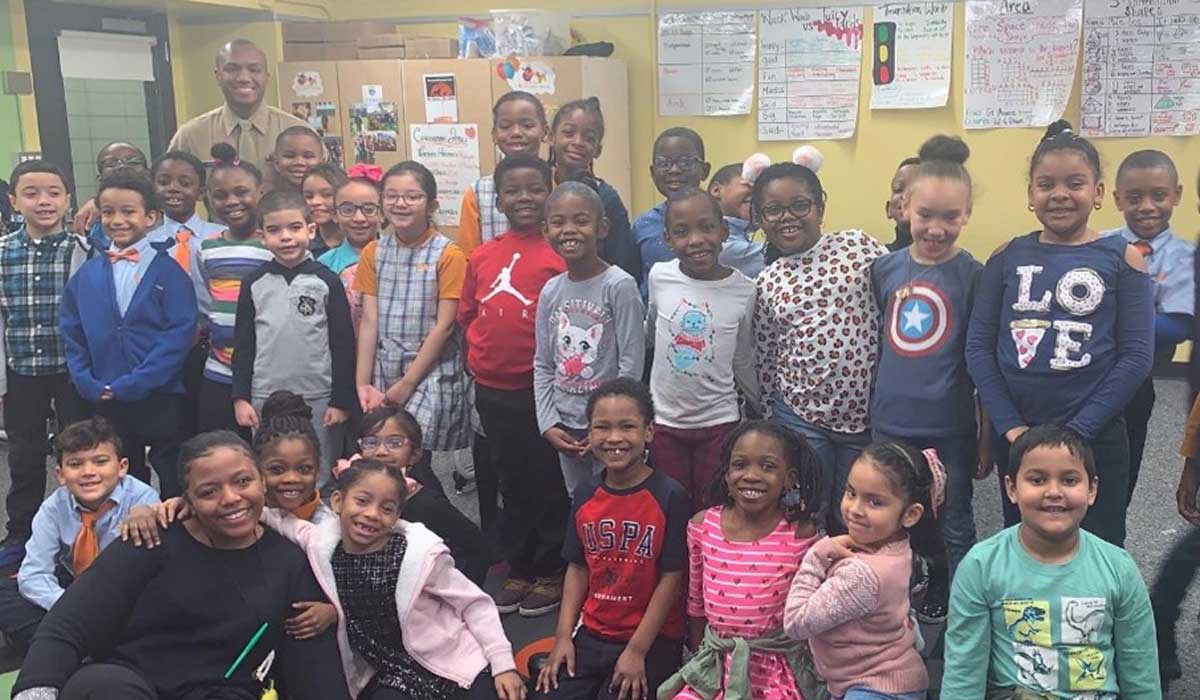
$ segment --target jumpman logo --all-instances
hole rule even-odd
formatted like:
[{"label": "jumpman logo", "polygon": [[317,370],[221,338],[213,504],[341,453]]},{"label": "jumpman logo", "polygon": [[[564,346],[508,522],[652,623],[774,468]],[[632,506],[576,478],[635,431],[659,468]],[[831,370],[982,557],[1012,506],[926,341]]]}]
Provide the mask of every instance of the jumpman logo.
[{"label": "jumpman logo", "polygon": [[525,306],[530,306],[533,302],[521,294],[512,284],[512,271],[520,257],[520,253],[514,253],[511,262],[499,272],[498,276],[489,287],[490,291],[480,302],[484,303],[501,292],[505,292],[510,294],[520,301]]}]

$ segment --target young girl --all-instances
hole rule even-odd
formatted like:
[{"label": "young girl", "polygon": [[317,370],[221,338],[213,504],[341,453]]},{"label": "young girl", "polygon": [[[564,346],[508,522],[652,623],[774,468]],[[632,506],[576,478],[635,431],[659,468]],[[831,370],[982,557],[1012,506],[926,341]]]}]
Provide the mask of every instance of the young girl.
[{"label": "young girl", "polygon": [[217,160],[208,176],[208,195],[213,214],[225,223],[227,230],[219,236],[201,241],[201,266],[212,301],[209,314],[210,349],[205,365],[198,406],[198,431],[203,432],[225,429],[237,431],[248,439],[250,432],[239,428],[234,417],[232,394],[232,361],[236,308],[242,280],[273,258],[256,234],[257,208],[261,194],[262,176],[253,164],[239,160],[231,145],[220,143],[214,146],[212,155]]},{"label": "young girl", "polygon": [[869,440],[868,402],[871,383],[877,359],[880,329],[878,309],[871,287],[870,264],[887,249],[858,229],[822,234],[826,195],[816,174],[822,160],[818,150],[803,146],[794,153],[795,162],[770,165],[753,178],[752,220],[763,228],[768,242],[768,267],[756,278],[757,294],[754,326],[756,334],[756,365],[771,419],[803,434],[820,457],[822,465],[821,494],[813,510],[832,515],[825,525],[837,528],[840,515],[836,507],[850,467]]},{"label": "young girl", "polygon": [[[650,171],[656,189],[667,200],[673,193],[686,188],[698,188],[708,175],[711,166],[705,159],[705,150],[702,138],[694,130],[684,127],[672,127],[662,132],[654,142]],[[665,241],[663,233],[664,229],[666,201],[656,205],[637,217],[633,224],[634,237],[638,245],[642,266],[643,289],[650,272],[655,264],[673,259],[675,255]]]},{"label": "young girl", "polygon": [[895,223],[895,240],[887,246],[890,251],[895,251],[903,249],[912,243],[912,236],[909,223],[904,205],[905,192],[917,166],[922,160],[918,157],[909,157],[901,161],[894,174],[890,184],[890,194],[888,199],[885,203],[885,212],[888,219]]},{"label": "young girl", "polygon": [[645,355],[644,310],[636,283],[627,273],[599,258],[598,246],[608,229],[600,196],[580,181],[562,183],[546,200],[545,238],[566,263],[567,271],[549,280],[539,295],[536,323],[536,345],[533,369],[539,431],[558,452],[568,496],[572,496],[577,485],[593,476],[600,468],[587,442],[586,398],[606,381],[620,377],[641,379]]},{"label": "young girl", "polygon": [[311,127],[296,125],[283,130],[276,139],[273,153],[267,155],[267,163],[272,173],[271,189],[285,189],[296,191],[301,189],[303,180],[308,171],[322,161],[324,150],[320,137]]},{"label": "young girl", "polygon": [[[578,174],[593,174],[593,162],[601,153],[605,126],[598,98],[591,97],[564,104],[554,116],[550,134],[551,145],[549,162],[554,170],[554,185],[566,181]],[[630,226],[627,210],[613,186],[597,178],[598,192],[604,204],[605,215],[609,223],[609,231],[600,248],[600,255],[604,260],[625,270],[641,285],[644,279],[638,247]]]},{"label": "young girl", "polygon": [[649,384],[658,409],[654,447],[655,465],[681,483],[689,495],[693,513],[706,507],[707,487],[719,466],[720,447],[741,418],[738,403],[738,388],[756,409],[760,398],[753,357],[754,348],[753,323],[755,284],[740,272],[719,262],[725,240],[729,233],[716,198],[694,187],[674,191],[666,201],[664,240],[675,259],[654,266],[648,278],[647,334],[655,352]]},{"label": "young girl", "polygon": [[[362,410],[369,411],[386,401],[410,410],[429,439],[426,450],[457,450],[470,446],[470,418],[461,333],[455,323],[467,264],[461,249],[436,230],[431,219],[438,206],[436,179],[427,168],[411,160],[392,166],[383,179],[385,213],[392,234],[366,245],[354,286],[361,296],[363,315],[356,367],[356,378]],[[429,456],[426,451],[422,467],[427,468]]]},{"label": "young girl", "polygon": [[336,221],[344,236],[342,244],[322,255],[318,261],[338,274],[344,286],[350,306],[356,335],[360,329],[362,314],[362,302],[354,286],[361,253],[366,246],[378,238],[382,210],[378,183],[367,177],[357,176],[351,178],[336,191],[335,198]]},{"label": "young girl", "polygon": [[[1000,479],[1008,474],[1008,446],[1030,426],[1058,422],[1082,436],[1095,449],[1100,484],[1098,498],[1082,523],[1084,528],[1119,546],[1124,542],[1129,486],[1129,446],[1122,410],[1151,370],[1154,311],[1151,285],[1142,256],[1120,236],[1102,237],[1088,225],[1092,210],[1101,208],[1104,193],[1099,156],[1093,144],[1073,132],[1069,123],[1061,120],[1051,125],[1033,153],[1029,176],[1029,205],[1044,229],[1016,238],[998,249],[988,261],[981,279],[965,348],[968,368],[997,434],[996,457]],[[1006,524],[1015,524],[1020,516],[1014,504],[1004,502]]]},{"label": "young girl", "polygon": [[[745,689],[738,697],[768,700],[797,700],[814,697],[820,683],[813,674],[807,646],[785,637],[782,627],[786,593],[805,553],[819,537],[815,520],[821,467],[817,455],[799,434],[771,422],[749,421],[732,430],[722,450],[722,467],[712,482],[710,497],[718,505],[696,515],[688,526],[689,571],[687,608],[690,645],[697,650],[691,661],[660,688],[659,697],[692,700],[714,696],[712,692],[737,686]],[[684,678],[703,679],[700,687],[690,687]],[[749,677],[732,677],[735,670]],[[748,644],[750,653],[737,649]]]},{"label": "young girl", "polygon": [[[884,336],[870,412],[875,442],[905,440],[920,449],[934,448],[947,468],[946,507],[941,519],[951,573],[976,540],[972,506],[973,480],[979,464],[990,470],[990,457],[986,449],[979,451],[974,390],[962,352],[981,265],[956,243],[972,212],[972,179],[963,164],[969,155],[968,146],[959,138],[938,135],[921,146],[920,164],[913,166],[902,202],[913,240],[912,245],[874,260],[871,270],[875,298],[883,314]],[[939,594],[942,614],[946,600]]]},{"label": "young girl", "polygon": [[[502,94],[493,107],[492,137],[497,149],[506,157],[516,154],[539,157],[541,145],[547,140],[549,128],[544,107],[537,97],[527,92],[515,91]],[[476,247],[497,237],[508,229],[506,217],[496,206],[496,192],[493,176],[484,176],[477,180],[463,195],[457,241],[464,254],[469,256]]]},{"label": "young girl", "polygon": [[[410,412],[393,405],[383,405],[368,412],[361,420],[357,444],[363,457],[379,460],[402,471],[409,477],[405,520],[423,523],[447,543],[457,567],[475,583],[482,585],[494,556],[481,530],[446,499],[432,470],[422,476],[414,467],[426,451],[423,447],[423,430]],[[338,464],[342,468],[356,458]],[[437,485],[426,487],[427,482]]]},{"label": "young girl", "polygon": [[[645,464],[645,449],[654,432],[654,404],[644,383],[623,377],[601,385],[587,400],[586,414],[591,452],[603,466],[603,475],[585,480],[575,494],[564,550],[569,564],[553,650],[537,681],[538,690],[549,698],[588,700],[615,695],[644,698],[659,687],[679,667],[684,631],[683,611],[677,603],[687,565],[685,533],[689,516],[686,494],[676,481]],[[608,536],[620,522],[620,539]],[[636,546],[625,547],[622,542],[638,542]]]},{"label": "young girl", "polygon": [[253,444],[257,460],[265,482],[268,507],[284,509],[303,520],[318,523],[334,514],[321,500],[316,485],[320,461],[320,444],[312,424],[312,409],[299,395],[287,390],[278,390],[268,397],[261,410],[261,421],[254,435]]},{"label": "young girl", "polygon": [[317,259],[326,252],[341,245],[344,240],[344,235],[337,223],[335,215],[335,197],[337,190],[349,180],[344,171],[338,166],[328,163],[321,163],[311,168],[302,181],[301,189],[308,207],[313,223],[317,225],[317,234],[310,245],[310,253]]},{"label": "young girl", "polygon": [[821,539],[807,552],[791,586],[784,614],[784,628],[791,638],[808,641],[818,671],[835,700],[924,700],[929,681],[924,663],[915,647],[910,614],[909,594],[914,552],[937,559],[942,547],[934,511],[935,477],[923,453],[901,443],[875,443],[868,447],[852,467],[841,502],[841,512],[849,533]]},{"label": "young girl", "polygon": [[316,525],[266,509],[264,519],[283,534],[304,546],[319,582],[339,613],[338,638],[345,673],[352,695],[361,700],[388,700],[417,697],[451,700],[477,684],[493,685],[500,700],[521,700],[526,693],[492,599],[457,571],[446,545],[422,525],[399,520],[407,495],[406,479],[399,469],[372,458],[354,461],[339,474],[331,505],[338,517]]}]

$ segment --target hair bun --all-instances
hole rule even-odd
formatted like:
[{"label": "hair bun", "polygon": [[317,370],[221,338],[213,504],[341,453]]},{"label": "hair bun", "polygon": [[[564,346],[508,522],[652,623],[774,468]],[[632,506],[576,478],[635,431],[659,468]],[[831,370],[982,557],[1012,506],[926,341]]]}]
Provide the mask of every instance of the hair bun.
[{"label": "hair bun", "polygon": [[211,157],[222,164],[234,164],[238,159],[238,155],[236,149],[230,144],[223,142],[218,142],[213,145],[210,151]]},{"label": "hair bun", "polygon": [[771,160],[769,156],[763,153],[754,153],[745,160],[742,167],[741,179],[748,183],[753,184],[765,169],[771,165]]},{"label": "hair bun", "polygon": [[921,162],[932,161],[947,161],[960,164],[964,164],[970,156],[970,148],[960,137],[939,134],[930,138],[921,146],[918,155]]},{"label": "hair bun", "polygon": [[311,421],[313,414],[312,408],[307,404],[301,396],[289,390],[277,390],[268,397],[262,406],[262,422],[266,423],[279,418],[293,417]]},{"label": "hair bun", "polygon": [[797,147],[793,152],[792,157],[792,162],[807,168],[814,173],[818,173],[823,164],[823,155],[818,149],[808,144]]},{"label": "hair bun", "polygon": [[1074,135],[1074,130],[1072,124],[1068,121],[1064,119],[1059,119],[1048,126],[1044,134],[1043,140],[1048,140],[1056,138],[1065,133]]}]

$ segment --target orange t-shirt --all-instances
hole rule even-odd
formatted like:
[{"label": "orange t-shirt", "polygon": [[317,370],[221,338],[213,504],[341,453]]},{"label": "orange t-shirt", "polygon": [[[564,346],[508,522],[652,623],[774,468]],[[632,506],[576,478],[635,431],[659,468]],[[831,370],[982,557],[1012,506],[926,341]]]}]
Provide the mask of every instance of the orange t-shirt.
[{"label": "orange t-shirt", "polygon": [[460,209],[460,219],[457,237],[457,244],[465,255],[469,256],[471,252],[482,244],[481,219],[474,187],[467,189],[464,193]]}]

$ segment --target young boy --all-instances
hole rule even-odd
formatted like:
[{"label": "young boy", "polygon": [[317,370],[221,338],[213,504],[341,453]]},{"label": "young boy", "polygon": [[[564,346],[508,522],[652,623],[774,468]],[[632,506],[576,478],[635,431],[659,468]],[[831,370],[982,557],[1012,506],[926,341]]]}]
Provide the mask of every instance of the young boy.
[{"label": "young boy", "polygon": [[[148,174],[148,159],[140,148],[124,141],[114,141],[101,148],[96,159],[98,178],[102,178],[116,169],[127,168],[140,174]],[[87,240],[96,251],[106,251],[111,245],[111,241],[105,233],[99,215],[98,206],[94,199],[81,204],[73,220],[75,233],[87,232]]]},{"label": "young boy", "polygon": [[698,187],[708,176],[711,166],[705,159],[705,150],[703,141],[699,134],[687,127],[673,127],[663,131],[657,138],[653,146],[650,173],[657,190],[664,198],[664,202],[656,205],[639,216],[632,226],[642,259],[642,279],[645,280],[654,264],[672,259],[673,255],[663,240],[665,199],[673,192],[686,187]]},{"label": "young boy", "polygon": [[153,186],[146,176],[126,168],[110,172],[100,183],[97,201],[104,232],[112,241],[111,248],[85,263],[65,288],[58,324],[65,342],[71,379],[83,398],[93,403],[95,411],[112,421],[130,462],[129,473],[146,483],[151,482],[145,455],[147,445],[163,497],[177,496],[181,493],[176,467],[182,431],[182,367],[194,340],[197,317],[195,293],[189,276],[168,256],[157,252],[145,235],[155,227],[159,212]]},{"label": "young boy", "polygon": [[737,163],[724,166],[713,176],[708,185],[708,191],[719,203],[729,234],[722,247],[720,264],[735,268],[750,279],[755,279],[765,266],[764,241],[755,239],[750,218],[750,205],[753,186],[742,178],[743,164]]},{"label": "young boy", "polygon": [[[604,383],[589,399],[586,410],[592,438],[598,445],[613,438],[630,441],[634,449],[604,457],[603,473],[583,480],[574,497],[563,550],[568,567],[553,650],[538,679],[538,700],[614,700],[619,697],[643,698],[657,690],[679,668],[684,634],[683,609],[678,603],[688,562],[686,537],[689,515],[688,499],[681,486],[667,475],[646,465],[641,451],[653,433],[653,403],[644,384],[625,378]],[[614,399],[636,402],[644,416],[629,421],[629,411],[613,410]]]},{"label": "young boy", "polygon": [[915,157],[908,157],[901,161],[896,170],[891,181],[889,198],[885,203],[885,213],[888,219],[893,221],[895,225],[895,238],[893,242],[887,245],[888,250],[893,252],[908,247],[912,242],[912,236],[903,205],[904,197],[908,182],[916,174],[916,166],[920,164],[920,159]]},{"label": "young boy", "polygon": [[313,260],[307,251],[316,226],[307,221],[305,200],[299,192],[279,190],[262,197],[258,210],[259,232],[273,259],[242,280],[235,319],[232,390],[236,420],[244,428],[257,428],[262,404],[273,391],[286,388],[300,394],[313,409],[313,425],[320,443],[321,463],[317,482],[320,489],[329,479],[333,463],[341,456],[347,414],[356,403],[354,334],[350,308],[343,285],[335,272]]},{"label": "young boy", "polygon": [[225,226],[204,221],[196,213],[197,202],[204,197],[206,172],[204,164],[192,154],[181,151],[170,151],[156,159],[151,169],[152,178],[163,215],[161,225],[146,235],[159,251],[172,257],[189,276],[192,281],[198,303],[198,328],[196,340],[185,362],[183,378],[185,388],[184,417],[184,436],[190,436],[199,432],[198,405],[204,367],[209,347],[208,336],[209,315],[212,302],[201,259],[202,241],[223,233]]},{"label": "young boy", "polygon": [[[1171,362],[1178,344],[1190,338],[1194,314],[1194,266],[1195,246],[1176,235],[1171,228],[1170,219],[1183,193],[1174,162],[1164,152],[1143,149],[1127,156],[1118,169],[1113,196],[1117,207],[1125,218],[1126,225],[1103,235],[1120,235],[1142,254],[1154,286],[1155,314],[1155,364]],[[1149,376],[1126,406],[1124,413],[1130,450],[1129,500],[1131,501],[1140,471],[1150,417],[1155,401],[1153,376]]]},{"label": "young boy", "polygon": [[1197,571],[1200,567],[1200,526],[1200,509],[1197,505],[1197,497],[1200,492],[1200,470],[1197,465],[1198,447],[1200,443],[1200,399],[1193,403],[1178,452],[1185,458],[1176,493],[1178,513],[1191,525],[1163,560],[1151,590],[1151,600],[1157,632],[1160,675],[1165,693],[1170,682],[1181,678],[1183,674],[1177,651],[1176,627],[1182,605]]},{"label": "young boy", "polygon": [[537,616],[557,609],[561,598],[563,524],[570,508],[555,450],[540,436],[533,387],[533,368],[539,295],[549,280],[567,269],[564,262],[543,237],[544,209],[551,187],[551,168],[538,157],[512,154],[499,163],[494,174],[498,207],[510,222],[508,231],[474,250],[470,257],[457,319],[465,331],[468,347],[467,364],[476,381],[476,406],[488,439],[505,504],[501,536],[511,574],[494,598],[501,613],[521,612],[524,616]]},{"label": "young boy", "polygon": [[27,551],[15,581],[8,578],[0,579],[0,630],[23,651],[27,646],[45,613],[55,604],[67,585],[86,570],[102,549],[119,537],[118,527],[139,506],[150,508],[159,503],[158,496],[152,487],[127,474],[129,462],[121,457],[121,443],[111,423],[100,416],[69,425],[56,438],[58,488],[42,504],[34,518],[34,534],[25,547]]},{"label": "young boy", "polygon": [[725,438],[741,419],[738,401],[739,391],[757,411],[760,392],[754,365],[753,315],[756,285],[742,273],[719,262],[728,232],[716,199],[700,189],[685,189],[672,194],[667,203],[667,227],[663,238],[677,259],[657,266],[650,272],[647,329],[654,356],[649,385],[657,410],[654,449],[656,466],[681,484],[690,498],[691,514],[707,508],[708,489],[714,473],[718,470]]},{"label": "young boy", "polygon": [[636,281],[619,267],[609,265],[599,257],[599,242],[607,233],[608,225],[600,195],[583,183],[569,182],[560,184],[547,200],[545,234],[552,248],[564,259],[568,271],[551,279],[542,290],[537,309],[534,385],[539,431],[559,453],[567,494],[572,497],[577,485],[594,474],[598,466],[587,447],[585,409],[588,396],[604,382],[620,377],[641,379],[645,356],[644,309]]},{"label": "young boy", "polygon": [[1055,425],[1032,427],[1013,444],[1011,458],[1015,471],[1004,478],[1007,496],[1020,510],[1021,522],[975,545],[959,565],[952,587],[941,697],[999,700],[1033,697],[1065,700],[1086,697],[1118,697],[1127,700],[1161,700],[1154,626],[1148,594],[1135,562],[1127,552],[1079,528],[1081,520],[1096,497],[1098,483],[1092,451],[1075,433]]},{"label": "young boy", "polygon": [[61,428],[88,415],[89,409],[70,382],[64,345],[56,327],[62,293],[69,279],[87,260],[87,247],[79,238],[64,232],[64,217],[70,198],[65,176],[58,167],[39,159],[20,163],[12,172],[10,202],[26,221],[23,226],[0,240],[0,357],[6,358],[4,379],[0,380],[5,424],[9,442],[8,464],[12,482],[6,501],[8,520],[6,537],[0,545],[0,568],[18,563],[23,555],[25,541],[31,536],[31,522],[45,492],[47,447],[46,421],[53,413]]}]

